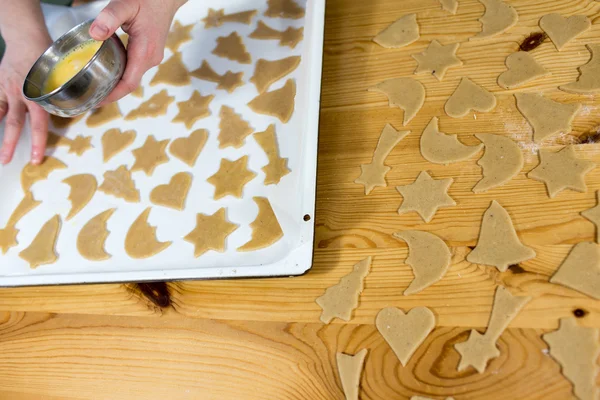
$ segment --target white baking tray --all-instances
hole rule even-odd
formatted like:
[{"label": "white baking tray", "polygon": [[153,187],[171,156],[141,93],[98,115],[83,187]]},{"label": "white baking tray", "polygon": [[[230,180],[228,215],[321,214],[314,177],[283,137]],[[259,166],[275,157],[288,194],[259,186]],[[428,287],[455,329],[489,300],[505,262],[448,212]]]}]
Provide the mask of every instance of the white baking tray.
[{"label": "white baking tray", "polygon": [[[187,100],[195,89],[203,95],[212,94],[216,96],[210,105],[211,116],[197,121],[191,129],[170,122],[178,111],[175,102],[171,104],[165,117],[140,119],[135,121],[116,120],[97,128],[87,128],[84,119],[66,130],[66,136],[91,135],[94,148],[81,157],[68,153],[68,148],[60,147],[47,152],[67,164],[68,169],[55,171],[46,179],[31,186],[34,197],[43,203],[17,223],[19,245],[0,257],[0,286],[223,278],[301,275],[311,267],[313,248],[316,168],[325,0],[295,0],[307,9],[305,17],[298,20],[265,17],[266,1],[244,0],[221,0],[218,5],[204,0],[190,0],[177,12],[176,19],[185,24],[197,23],[192,31],[193,41],[182,44],[183,62],[189,70],[197,69],[204,59],[220,74],[227,70],[244,71],[245,85],[231,94],[216,88],[216,84],[193,78],[191,86],[179,87],[164,84],[148,86],[157,69],[148,70],[142,81],[145,93],[143,99],[129,96],[118,103],[124,115],[155,93],[165,89],[179,101]],[[95,175],[99,185],[103,182],[103,173],[123,165],[132,166],[134,160],[131,150],[140,147],[151,133],[160,141],[185,136],[200,127],[209,130],[209,138],[194,167],[189,167],[169,154],[170,161],[157,167],[150,179],[141,170],[132,174],[141,195],[141,203],[129,203],[97,191],[89,204],[69,222],[64,220],[71,206],[68,200],[69,188],[62,180],[75,174],[88,173]],[[274,118],[253,113],[245,104],[258,94],[250,81],[257,58],[279,59],[290,55],[301,55],[301,64],[292,74],[273,84],[270,90],[280,88],[288,78],[296,79],[297,91],[294,114],[286,125]],[[264,186],[264,174],[261,169],[267,162],[266,155],[250,135],[241,149],[219,149],[217,140],[220,108],[223,104],[231,106],[248,120],[257,133],[275,122],[280,155],[287,158],[291,172],[277,185]],[[221,207],[226,207],[228,219],[240,227],[227,238],[225,253],[210,251],[195,259],[193,255],[193,245],[181,239],[195,227],[195,213],[212,214]],[[0,227],[4,227],[10,215],[23,197],[20,181],[21,169],[28,163],[31,142],[27,123],[13,161],[0,169]],[[245,186],[242,200],[229,196],[217,201],[213,200],[214,187],[205,181],[218,170],[221,158],[235,159],[249,154],[249,166],[258,176]],[[268,196],[285,236],[270,248],[248,253],[239,253],[234,250],[251,238],[250,223],[255,219],[258,210],[252,196]],[[147,206],[153,206],[148,222],[157,228],[157,240],[174,242],[169,248],[153,257],[141,260],[132,259],[124,252],[124,238],[131,224]],[[79,255],[75,245],[77,236],[83,225],[100,212],[113,207],[117,209],[108,222],[109,235],[105,248],[112,258],[101,262],[88,261]],[[29,245],[43,224],[56,213],[61,214],[62,224],[56,247],[58,262],[33,269],[17,255]],[[148,195],[154,186],[168,182],[172,175],[182,171],[192,172],[193,180],[184,212],[150,204]],[[46,7],[45,13],[51,34],[54,39],[76,24],[96,15],[107,2],[98,2],[76,8]],[[304,40],[293,49],[279,46],[276,40],[254,40],[248,38],[260,19],[275,29],[304,26]],[[232,31],[238,31],[252,56],[252,64],[244,65],[212,55],[216,37],[228,35]],[[102,163],[101,136],[109,128],[136,129],[137,136],[133,144],[106,164]],[[226,13],[258,9],[251,25],[227,23],[218,28],[205,29],[201,19],[205,17],[209,6],[224,8]],[[166,49],[165,60],[171,56],[171,51]],[[0,124],[0,141],[4,127]]]}]

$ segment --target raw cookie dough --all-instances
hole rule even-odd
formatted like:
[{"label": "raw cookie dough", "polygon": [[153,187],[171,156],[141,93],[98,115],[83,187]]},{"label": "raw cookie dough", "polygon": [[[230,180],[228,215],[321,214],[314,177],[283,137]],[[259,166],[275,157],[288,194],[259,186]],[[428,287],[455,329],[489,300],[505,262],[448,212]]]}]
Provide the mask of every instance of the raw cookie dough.
[{"label": "raw cookie dough", "polygon": [[268,7],[264,14],[266,16],[272,18],[282,18],[297,19],[302,18],[305,14],[304,8],[295,3],[293,0],[267,0]]},{"label": "raw cookie dough", "polygon": [[404,115],[403,126],[405,126],[414,118],[421,108],[425,100],[425,87],[417,80],[410,78],[394,78],[383,81],[367,90],[370,91],[379,92],[387,95],[390,107],[398,107],[404,110]]},{"label": "raw cookie dough", "polygon": [[238,149],[244,145],[246,137],[253,133],[253,130],[249,123],[243,119],[240,114],[235,113],[233,108],[223,105],[220,110],[219,117],[220,115],[219,132],[218,138],[219,144],[219,148],[222,149],[231,146]]},{"label": "raw cookie dough", "polygon": [[185,207],[185,203],[192,181],[192,175],[186,172],[181,172],[172,176],[169,183],[156,186],[150,193],[150,200],[153,204],[171,208],[176,210],[183,211]]},{"label": "raw cookie dough", "polygon": [[581,213],[582,216],[590,221],[595,224],[596,228],[596,242],[600,244],[600,189],[596,194],[597,205],[589,209],[582,212]]},{"label": "raw cookie dough", "polygon": [[374,42],[385,48],[400,48],[408,45],[419,39],[419,27],[416,14],[409,14],[400,18],[387,27],[373,38]]},{"label": "raw cookie dough", "polygon": [[459,47],[459,43],[444,45],[433,39],[426,50],[421,53],[413,54],[412,57],[417,61],[418,65],[414,73],[417,74],[432,74],[440,81],[443,79],[448,69],[454,66],[462,66],[463,64],[461,60],[455,55]]},{"label": "raw cookie dough", "polygon": [[161,83],[177,86],[185,86],[191,83],[191,80],[189,72],[183,63],[182,59],[182,55],[180,52],[176,52],[167,60],[159,65],[156,73],[150,82],[150,86],[154,86]]},{"label": "raw cookie dough", "polygon": [[114,171],[108,171],[104,173],[104,182],[98,187],[98,191],[123,199],[128,202],[135,203],[140,202],[140,194],[131,176],[131,172],[123,164]]},{"label": "raw cookie dough", "polygon": [[151,176],[157,166],[168,162],[169,158],[166,154],[166,149],[170,139],[159,141],[155,139],[153,135],[149,135],[142,147],[133,150],[132,153],[135,159],[135,162],[131,168],[131,172],[140,171],[138,170],[144,171],[147,176]]},{"label": "raw cookie dough", "polygon": [[48,178],[48,177],[53,171],[68,168],[65,164],[56,158],[49,156],[45,156],[41,164],[36,165],[29,163],[22,170],[20,178],[23,191],[28,192],[33,184],[37,182]]},{"label": "raw cookie dough", "polygon": [[518,237],[508,212],[497,202],[493,200],[483,216],[478,242],[476,247],[467,255],[466,260],[471,263],[495,266],[501,272],[505,272],[510,265],[516,264],[533,258],[537,255],[534,250],[522,244]]},{"label": "raw cookie dough", "polygon": [[253,10],[244,11],[230,14],[225,14],[223,9],[216,10],[209,8],[207,16],[201,20],[203,21],[206,29],[220,26],[228,22],[245,24],[250,25],[254,16],[256,15],[257,11]]},{"label": "raw cookie dough", "polygon": [[513,26],[518,22],[518,14],[513,7],[500,0],[478,0],[485,6],[485,13],[479,20],[482,24],[482,31],[469,39],[474,40],[486,39],[504,32]]},{"label": "raw cookie dough", "polygon": [[253,39],[266,40],[279,40],[279,46],[287,46],[293,49],[303,38],[303,27],[299,28],[288,27],[285,31],[279,31],[272,28],[267,25],[262,21],[258,21],[257,27],[248,37]]},{"label": "raw cookie dough", "polygon": [[375,325],[380,333],[397,356],[401,364],[405,367],[416,350],[420,346],[435,327],[435,317],[433,313],[429,308],[423,307],[415,307],[405,314],[402,310],[395,307],[386,307],[377,314]]},{"label": "raw cookie dough", "polygon": [[600,300],[600,246],[592,242],[582,242],[575,245],[550,280],[551,283],[559,284],[570,288],[585,294],[594,298]]},{"label": "raw cookie dough", "polygon": [[41,201],[36,201],[30,191],[26,191],[24,197],[12,213],[4,229],[0,229],[0,249],[4,255],[11,248],[19,244],[16,239],[19,230],[14,228],[21,218],[41,204]]},{"label": "raw cookie dough", "polygon": [[250,78],[250,82],[254,83],[259,94],[263,93],[269,89],[270,85],[294,71],[300,63],[301,57],[299,56],[291,56],[278,60],[271,61],[263,59],[258,60],[254,71],[254,75]]},{"label": "raw cookie dough", "polygon": [[589,172],[595,168],[596,164],[590,161],[576,158],[573,146],[567,146],[557,152],[553,152],[546,149],[539,149],[540,164],[527,174],[529,178],[543,182],[546,186],[550,198],[553,198],[564,189],[571,189],[580,192],[587,192],[584,176]]},{"label": "raw cookie dough", "polygon": [[467,341],[455,344],[455,348],[461,356],[457,371],[463,371],[469,366],[473,366],[480,374],[485,371],[488,361],[499,356],[500,352],[495,344],[503,332],[520,311],[531,299],[530,297],[513,296],[504,286],[498,286],[495,293],[494,301],[490,317],[485,334],[481,334],[476,330],[472,330]]},{"label": "raw cookie dough", "polygon": [[218,200],[228,195],[231,195],[238,198],[242,198],[243,189],[246,184],[256,177],[255,173],[247,169],[248,156],[243,156],[235,161],[231,161],[225,158],[221,159],[220,168],[216,173],[207,179],[207,182],[215,186],[214,196],[214,200]]},{"label": "raw cookie dough", "polygon": [[590,61],[586,64],[578,68],[580,72],[580,75],[577,81],[569,84],[560,86],[559,89],[568,92],[578,94],[592,94],[600,92],[600,44],[588,44],[586,45],[591,55]]},{"label": "raw cookie dough", "polygon": [[559,133],[567,133],[571,132],[571,125],[575,116],[581,108],[581,104],[564,104],[545,98],[542,94],[526,93],[515,93],[517,108],[533,128],[533,139],[535,143],[539,143],[550,136]]},{"label": "raw cookie dough", "polygon": [[111,159],[133,143],[136,136],[136,130],[128,130],[123,132],[118,128],[113,128],[106,131],[103,135],[101,140],[103,149],[103,162],[106,163]]},{"label": "raw cookie dough", "polygon": [[177,102],[177,106],[179,109],[179,113],[173,118],[172,122],[183,122],[187,129],[191,129],[196,121],[211,115],[209,106],[215,95],[202,96],[196,89],[187,101]]},{"label": "raw cookie dough", "polygon": [[196,227],[184,237],[184,240],[194,245],[194,257],[198,258],[209,250],[213,250],[222,253],[226,250],[226,238],[237,229],[238,225],[232,223],[227,220],[225,208],[221,208],[212,215],[207,215],[198,213],[196,217]]},{"label": "raw cookie dough", "polygon": [[140,84],[132,93],[131,91],[131,95],[135,97],[142,98],[144,95],[144,89],[142,85]]},{"label": "raw cookie dough", "polygon": [[259,145],[267,155],[268,164],[261,168],[265,175],[264,185],[278,184],[282,178],[291,172],[287,165],[289,159],[280,157],[275,130],[275,124],[271,124],[265,131],[254,133],[254,138]]},{"label": "raw cookie dough", "polygon": [[387,183],[385,177],[391,168],[385,164],[385,160],[395,146],[406,136],[411,132],[409,131],[396,131],[390,124],[386,124],[382,131],[372,158],[370,163],[361,165],[361,174],[354,182],[358,184],[362,184],[365,188],[365,195],[369,195],[375,187],[386,187]]},{"label": "raw cookie dough", "polygon": [[56,241],[60,230],[61,224],[60,215],[55,215],[44,224],[29,246],[19,253],[19,257],[28,262],[32,269],[42,265],[55,263],[58,258],[55,250]]},{"label": "raw cookie dough", "polygon": [[550,38],[559,52],[565,45],[578,36],[591,28],[591,22],[587,16],[583,15],[576,15],[569,17],[564,17],[555,13],[545,15],[540,19],[539,24],[542,29]]},{"label": "raw cookie dough", "polygon": [[156,117],[166,115],[169,105],[174,101],[175,97],[169,96],[167,90],[163,88],[159,93],[155,94],[149,99],[138,106],[138,108],[132,110],[125,116],[124,120],[135,120],[144,117]]},{"label": "raw cookie dough", "polygon": [[244,45],[241,37],[236,32],[232,32],[230,35],[216,38],[217,44],[213,50],[211,54],[244,64],[251,64],[251,56]]},{"label": "raw cookie dough", "polygon": [[74,153],[78,156],[82,156],[86,151],[94,147],[91,144],[92,136],[87,136],[77,135],[71,142],[70,146],[69,153]]},{"label": "raw cookie dough", "polygon": [[513,89],[538,78],[550,75],[550,72],[541,66],[529,52],[521,51],[511,54],[507,57],[505,63],[508,70],[500,74],[497,81],[500,86],[506,89]]},{"label": "raw cookie dough", "polygon": [[253,251],[269,247],[281,239],[284,235],[283,231],[269,201],[267,197],[253,197],[254,202],[258,205],[258,213],[255,219],[250,225],[252,229],[252,235],[250,240],[236,250],[240,252]]},{"label": "raw cookie dough", "polygon": [[77,175],[74,175],[61,181],[70,186],[70,193],[68,199],[72,205],[71,209],[66,217],[66,221],[68,221],[80,212],[92,199],[97,189],[97,182],[95,176],[90,174],[81,174]]},{"label": "raw cookie dough", "polygon": [[97,215],[88,221],[83,227],[79,233],[77,239],[77,249],[81,256],[90,261],[102,261],[111,258],[111,255],[106,252],[104,248],[105,242],[109,234],[107,227],[107,222],[116,209],[115,208],[111,208]]},{"label": "raw cookie dough", "polygon": [[167,37],[165,47],[169,49],[174,53],[177,52],[181,44],[192,40],[191,31],[195,25],[192,24],[183,26],[179,21],[176,20],[173,25]]},{"label": "raw cookie dough", "polygon": [[458,140],[456,134],[446,134],[439,131],[439,120],[434,116],[421,135],[420,144],[420,150],[423,157],[429,162],[446,165],[452,163],[466,160],[473,156],[480,151],[484,144],[469,146],[465,145]]},{"label": "raw cookie dough", "polygon": [[445,242],[437,236],[429,232],[409,230],[392,234],[393,236],[406,242],[409,247],[409,255],[404,262],[412,268],[415,278],[404,292],[404,296],[418,293],[442,279],[450,265],[451,259],[451,254],[449,249]]},{"label": "raw cookie dough", "polygon": [[152,207],[148,207],[141,213],[128,230],[125,240],[125,252],[131,257],[137,259],[142,259],[151,257],[161,252],[170,246],[172,243],[171,241],[165,242],[159,242],[156,237],[156,227],[152,226],[148,223],[148,217]]},{"label": "raw cookie dough", "polygon": [[178,138],[172,141],[169,147],[169,152],[174,156],[191,167],[194,167],[196,161],[208,138],[208,131],[204,129],[199,129],[194,131],[187,137]]},{"label": "raw cookie dough", "polygon": [[67,138],[66,136],[55,133],[51,131],[48,131],[47,141],[46,144],[46,148],[66,147],[70,148],[71,144],[71,139]]},{"label": "raw cookie dough", "polygon": [[485,148],[483,157],[477,163],[482,169],[483,178],[472,188],[474,193],[481,193],[506,183],[519,173],[523,167],[524,163],[522,152],[518,145],[509,138],[504,136],[492,134],[475,134],[476,137],[484,144]]},{"label": "raw cookie dough", "polygon": [[368,350],[365,348],[354,355],[350,355],[338,352],[336,355],[337,366],[340,379],[346,400],[359,400],[359,391],[361,376],[363,370],[365,357],[366,357]]},{"label": "raw cookie dough", "polygon": [[543,335],[543,339],[549,346],[549,353],[561,366],[562,373],[573,385],[573,392],[579,400],[597,400],[599,396],[596,381],[598,370],[597,360],[600,353],[599,334],[598,328],[592,328],[579,326],[574,318],[561,318],[558,330]]},{"label": "raw cookie dough", "polygon": [[398,214],[403,214],[412,211],[416,211],[425,222],[430,222],[437,211],[440,207],[447,207],[456,205],[455,201],[446,193],[453,182],[452,178],[438,180],[434,180],[426,171],[422,171],[413,184],[396,187],[397,191],[403,196],[403,202],[398,210]]},{"label": "raw cookie dough", "polygon": [[353,266],[354,270],[340,279],[339,283],[326,289],[325,293],[316,299],[316,302],[322,310],[320,318],[321,322],[327,324],[336,317],[347,322],[351,319],[353,310],[357,308],[359,303],[359,297],[364,287],[364,280],[370,270],[372,259],[373,258],[369,256]]},{"label": "raw cookie dough", "polygon": [[244,85],[243,78],[244,72],[239,72],[235,73],[231,71],[227,71],[222,76],[215,72],[209,64],[204,60],[199,68],[190,72],[190,75],[199,79],[217,83],[217,89],[226,90],[229,94],[239,87]]},{"label": "raw cookie dough", "polygon": [[456,14],[459,5],[458,0],[439,0],[441,4],[443,10],[445,10],[451,13],[452,14]]},{"label": "raw cookie dough", "polygon": [[81,114],[77,116],[70,118],[62,117],[52,114],[50,114],[50,119],[52,122],[53,126],[57,129],[63,129],[73,125],[83,118],[84,118],[85,114]]},{"label": "raw cookie dough", "polygon": [[248,103],[249,108],[253,111],[259,114],[263,114],[273,116],[279,119],[282,123],[287,123],[293,114],[295,105],[296,85],[294,79],[288,79],[282,88],[260,94]]},{"label": "raw cookie dough", "polygon": [[464,77],[461,81],[456,89],[446,103],[444,108],[448,116],[455,118],[459,118],[467,115],[473,110],[481,112],[488,112],[492,110],[496,107],[497,101],[495,96],[484,88],[474,83],[468,78]]},{"label": "raw cookie dough", "polygon": [[86,125],[89,127],[97,127],[109,122],[116,120],[122,117],[122,114],[120,110],[117,102],[114,102],[93,110],[90,114],[86,120]]}]

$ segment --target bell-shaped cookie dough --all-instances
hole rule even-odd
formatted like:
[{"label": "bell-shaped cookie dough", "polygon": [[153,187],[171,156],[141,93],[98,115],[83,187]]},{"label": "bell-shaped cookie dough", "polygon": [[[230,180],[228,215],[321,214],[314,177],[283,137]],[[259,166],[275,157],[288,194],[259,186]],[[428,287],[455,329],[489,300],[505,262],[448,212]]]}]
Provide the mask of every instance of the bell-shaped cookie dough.
[{"label": "bell-shaped cookie dough", "polygon": [[535,143],[539,143],[550,136],[559,133],[567,133],[571,132],[571,125],[575,116],[581,108],[581,104],[564,104],[545,98],[542,94],[528,93],[515,93],[517,108],[533,128],[533,139]]}]

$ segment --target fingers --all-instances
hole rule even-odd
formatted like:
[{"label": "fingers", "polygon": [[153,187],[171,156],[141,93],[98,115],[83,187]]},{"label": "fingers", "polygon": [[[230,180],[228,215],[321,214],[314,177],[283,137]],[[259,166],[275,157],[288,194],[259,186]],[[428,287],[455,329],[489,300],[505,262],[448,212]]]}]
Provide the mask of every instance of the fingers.
[{"label": "fingers", "polygon": [[48,133],[49,115],[45,110],[38,105],[32,102],[28,102],[27,106],[29,110],[32,134],[32,141],[31,164],[40,164],[44,157]]},{"label": "fingers", "polygon": [[8,103],[6,97],[0,88],[0,123],[8,112]]},{"label": "fingers", "polygon": [[107,39],[122,25],[127,23],[133,20],[139,11],[138,2],[134,2],[122,0],[112,0],[100,13],[90,27],[90,36],[96,40],[103,41]]},{"label": "fingers", "polygon": [[8,111],[6,115],[6,122],[4,134],[4,138],[0,152],[0,164],[6,164],[11,161],[25,120],[26,107],[22,100],[17,98],[17,99],[10,101],[9,99],[9,104]]}]

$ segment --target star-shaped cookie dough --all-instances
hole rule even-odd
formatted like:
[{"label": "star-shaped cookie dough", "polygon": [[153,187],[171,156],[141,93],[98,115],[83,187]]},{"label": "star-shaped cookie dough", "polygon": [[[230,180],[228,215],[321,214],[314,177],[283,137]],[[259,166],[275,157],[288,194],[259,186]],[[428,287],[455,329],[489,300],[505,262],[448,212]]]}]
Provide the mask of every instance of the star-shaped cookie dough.
[{"label": "star-shaped cookie dough", "polygon": [[165,47],[170,49],[172,52],[176,52],[182,43],[192,40],[192,37],[190,33],[194,26],[193,24],[183,26],[179,21],[175,21],[172,29],[168,34]]},{"label": "star-shaped cookie dough", "polygon": [[452,178],[438,180],[434,180],[427,172],[422,171],[413,184],[395,187],[404,199],[397,213],[401,214],[412,211],[416,211],[425,222],[430,222],[437,210],[441,207],[456,206],[455,201],[446,193],[453,182]]},{"label": "star-shaped cookie dough", "polygon": [[191,129],[196,121],[210,115],[209,105],[215,95],[202,96],[197,90],[194,91],[189,100],[176,103],[179,109],[179,113],[174,118],[171,122],[184,122],[187,129]]},{"label": "star-shaped cookie dough", "polygon": [[92,137],[90,136],[85,137],[80,134],[71,141],[70,146],[69,153],[74,153],[81,157],[85,152],[93,147],[91,144]]},{"label": "star-shaped cookie dough", "polygon": [[581,215],[596,225],[596,242],[600,244],[600,191],[597,191],[596,194],[597,204],[596,206],[585,211],[581,212]]},{"label": "star-shaped cookie dough", "polygon": [[212,215],[197,214],[196,227],[184,237],[184,240],[194,245],[194,256],[197,258],[208,251],[212,250],[220,252],[224,252],[226,247],[225,244],[227,237],[237,229],[238,225],[232,223],[227,221],[225,208],[221,208]]},{"label": "star-shaped cookie dough", "polygon": [[11,248],[18,245],[18,243],[16,239],[19,232],[20,231],[13,226],[7,226],[3,229],[0,229],[0,250],[4,255]]},{"label": "star-shaped cookie dough", "polygon": [[147,138],[143,146],[132,151],[132,153],[136,160],[131,169],[131,172],[141,170],[145,172],[147,176],[151,176],[158,165],[168,162],[169,159],[165,150],[170,140],[157,141],[152,134]]},{"label": "star-shaped cookie dough", "polygon": [[593,162],[576,158],[574,150],[572,146],[568,146],[557,152],[553,152],[543,149],[539,149],[540,164],[527,174],[529,178],[543,182],[546,186],[550,198],[554,198],[558,193],[565,189],[570,189],[581,192],[585,192],[587,188],[585,183],[584,176],[596,166]]},{"label": "star-shaped cookie dough", "polygon": [[214,200],[217,200],[228,195],[231,195],[238,198],[242,197],[243,187],[257,175],[255,173],[247,169],[248,156],[244,156],[234,162],[227,159],[222,159],[220,166],[219,171],[207,179],[207,182],[215,186]]},{"label": "star-shaped cookie dough", "polygon": [[433,40],[424,52],[411,55],[417,61],[418,65],[414,73],[417,74],[432,73],[440,82],[444,77],[446,72],[450,67],[463,65],[462,61],[455,55],[460,43],[456,43],[447,45],[441,45],[437,40]]}]

